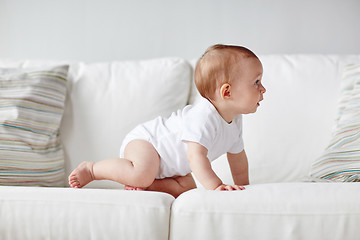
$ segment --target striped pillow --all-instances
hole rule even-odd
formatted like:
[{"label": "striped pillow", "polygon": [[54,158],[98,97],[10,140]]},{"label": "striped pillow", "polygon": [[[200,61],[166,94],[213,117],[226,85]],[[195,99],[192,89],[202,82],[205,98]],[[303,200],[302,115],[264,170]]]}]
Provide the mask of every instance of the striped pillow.
[{"label": "striped pillow", "polygon": [[59,137],[59,127],[63,112],[66,93],[67,78],[68,66],[57,66],[39,70],[31,69],[0,69],[0,185],[53,186],[64,186],[64,157],[62,148]]},{"label": "striped pillow", "polygon": [[360,64],[356,65],[350,65],[345,68],[343,74],[341,94],[339,101],[338,115],[332,137],[329,145],[322,156],[314,162],[310,174],[312,177],[341,182],[360,182]]}]

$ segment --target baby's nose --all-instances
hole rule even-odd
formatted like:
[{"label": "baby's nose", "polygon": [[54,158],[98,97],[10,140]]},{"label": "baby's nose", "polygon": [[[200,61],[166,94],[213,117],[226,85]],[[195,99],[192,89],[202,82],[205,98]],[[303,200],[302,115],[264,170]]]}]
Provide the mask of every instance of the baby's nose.
[{"label": "baby's nose", "polygon": [[265,87],[261,84],[260,89],[260,90],[263,95],[266,91]]}]

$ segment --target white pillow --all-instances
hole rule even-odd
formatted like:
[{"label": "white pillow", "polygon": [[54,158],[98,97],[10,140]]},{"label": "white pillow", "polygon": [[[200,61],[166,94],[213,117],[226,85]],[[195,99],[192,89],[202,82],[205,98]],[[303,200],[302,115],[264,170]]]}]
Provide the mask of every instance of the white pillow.
[{"label": "white pillow", "polygon": [[66,93],[68,66],[59,66],[39,69],[0,69],[0,185],[54,186],[64,186],[64,157],[59,135],[59,128],[64,108]]},{"label": "white pillow", "polygon": [[310,174],[312,177],[317,178],[341,182],[360,182],[360,64],[346,66],[344,70],[342,82],[341,95],[339,100],[338,115],[330,143],[321,157],[314,162]]}]

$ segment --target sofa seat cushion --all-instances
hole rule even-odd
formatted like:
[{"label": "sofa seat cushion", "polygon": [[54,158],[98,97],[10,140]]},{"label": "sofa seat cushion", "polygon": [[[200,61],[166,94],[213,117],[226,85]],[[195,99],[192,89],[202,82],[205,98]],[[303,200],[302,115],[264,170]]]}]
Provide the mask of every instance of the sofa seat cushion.
[{"label": "sofa seat cushion", "polygon": [[21,187],[5,187],[0,187],[0,239],[106,239],[152,239],[157,240],[168,239],[170,208],[174,198],[168,194],[153,192],[128,191],[120,190],[53,188]]},{"label": "sofa seat cushion", "polygon": [[360,184],[352,183],[302,183],[281,183],[250,185],[243,191],[226,192],[210,191],[196,189],[183,194],[173,203],[171,218],[171,240],[180,239],[272,239],[278,240],[283,239],[352,239],[360,234],[358,224],[360,220]]}]

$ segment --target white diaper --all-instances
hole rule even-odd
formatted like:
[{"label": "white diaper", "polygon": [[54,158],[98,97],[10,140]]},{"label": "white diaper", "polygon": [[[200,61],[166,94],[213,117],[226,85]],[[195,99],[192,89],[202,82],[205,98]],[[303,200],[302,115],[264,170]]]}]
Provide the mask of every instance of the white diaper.
[{"label": "white diaper", "polygon": [[[168,149],[165,149],[167,141],[163,142],[164,138],[160,138],[160,140],[155,139],[149,132],[148,129],[151,124],[150,122],[143,124],[139,125],[126,135],[122,143],[120,150],[120,158],[124,158],[124,154],[127,144],[134,140],[143,140],[147,141],[153,145],[155,149],[158,153],[160,157],[160,165],[159,170],[155,178],[158,179],[162,179],[168,177],[179,176],[183,176],[189,173],[190,169],[186,161],[180,169],[179,164],[173,163],[176,158],[175,156],[169,156]],[[181,173],[179,169],[183,171]],[[166,147],[169,148],[169,146]],[[184,143],[179,143],[182,144]]]}]

